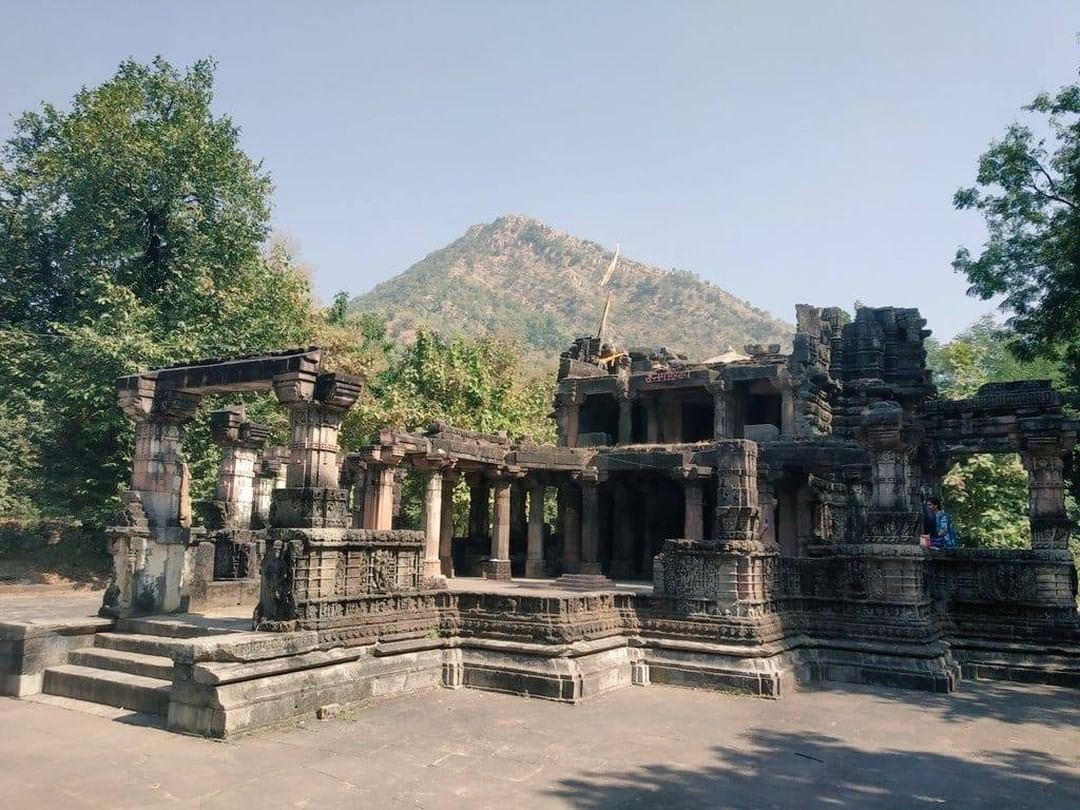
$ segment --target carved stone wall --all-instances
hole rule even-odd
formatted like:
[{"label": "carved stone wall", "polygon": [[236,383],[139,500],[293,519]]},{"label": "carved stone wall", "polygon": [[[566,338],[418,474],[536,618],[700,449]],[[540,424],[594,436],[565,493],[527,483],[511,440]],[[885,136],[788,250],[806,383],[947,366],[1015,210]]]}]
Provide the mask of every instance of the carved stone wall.
[{"label": "carved stone wall", "polygon": [[419,593],[422,583],[423,532],[410,531],[346,529],[302,530],[273,529],[265,531],[266,548],[262,571],[262,592],[256,622],[259,629],[279,630],[294,629],[324,629],[363,625],[372,615],[385,614],[388,619],[403,595]]}]

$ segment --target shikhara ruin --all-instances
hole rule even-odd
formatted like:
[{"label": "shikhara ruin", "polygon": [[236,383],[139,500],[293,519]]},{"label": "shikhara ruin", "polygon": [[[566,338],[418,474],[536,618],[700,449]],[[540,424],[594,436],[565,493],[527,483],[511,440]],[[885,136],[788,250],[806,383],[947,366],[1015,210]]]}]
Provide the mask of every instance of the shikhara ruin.
[{"label": "shikhara ruin", "polygon": [[[560,358],[554,410],[559,443],[541,446],[438,424],[416,431],[384,430],[372,445],[344,454],[338,440],[342,418],[363,390],[361,380],[325,371],[318,348],[199,362],[132,375],[116,382],[120,405],[137,427],[132,481],[110,535],[115,571],[99,619],[11,631],[0,639],[1,686],[6,694],[54,693],[159,713],[177,731],[220,737],[375,696],[434,687],[467,687],[574,702],[621,687],[673,684],[782,697],[803,682],[841,681],[947,692],[976,677],[1080,686],[1080,626],[1063,473],[1078,431],[1048,381],[986,385],[970,400],[939,399],[925,363],[925,322],[916,309],[860,308],[853,321],[840,309],[799,306],[793,348],[751,346],[696,363],[664,349],[622,348],[593,337],[579,339]],[[1021,551],[965,548],[932,552],[920,546],[921,504],[956,460],[975,453],[1020,453],[1029,476],[1031,543]],[[237,406],[209,413],[213,438],[224,451],[214,500],[191,504],[183,453],[184,426],[199,416],[202,396],[272,390],[292,426],[289,447],[267,447],[268,432]],[[404,479],[423,476],[423,531],[401,530],[398,516]],[[254,627],[244,631],[191,617],[212,608],[236,604],[254,610]],[[454,497],[468,493],[468,530],[455,533]]]}]

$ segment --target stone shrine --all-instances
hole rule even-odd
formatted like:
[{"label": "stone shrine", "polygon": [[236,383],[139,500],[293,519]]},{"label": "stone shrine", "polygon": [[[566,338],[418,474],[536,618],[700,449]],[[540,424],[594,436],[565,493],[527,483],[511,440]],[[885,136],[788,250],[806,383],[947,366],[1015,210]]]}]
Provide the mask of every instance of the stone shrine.
[{"label": "stone shrine", "polygon": [[[559,444],[546,447],[437,424],[420,431],[384,430],[371,445],[344,452],[337,441],[342,418],[361,392],[360,380],[324,371],[318,348],[191,364],[123,377],[117,384],[122,409],[137,425],[132,484],[111,534],[116,570],[97,626],[95,646],[167,656],[151,705],[177,731],[222,736],[339,704],[439,685],[493,690],[573,702],[622,686],[664,683],[781,696],[804,682],[864,682],[949,693],[966,678],[996,678],[1080,686],[1080,624],[1063,475],[1078,429],[1046,380],[986,385],[970,400],[940,400],[925,364],[925,323],[916,309],[860,308],[852,321],[841,310],[799,306],[792,351],[758,345],[696,363],[664,349],[620,348],[590,337],[578,340],[560,358],[554,416]],[[921,546],[922,505],[957,458],[987,453],[1019,453],[1029,474],[1031,545],[1018,551],[969,547],[933,552]],[[212,436],[223,450],[215,498],[191,508],[181,440],[204,394],[272,390],[291,420],[289,448],[266,447],[268,433],[238,405],[210,413]],[[84,695],[105,676],[69,662],[87,640],[70,631],[8,656],[7,691]],[[229,604],[252,606],[253,631],[235,632],[143,617]],[[401,528],[403,480],[423,476],[422,531]],[[468,525],[455,526],[455,498],[468,497]]]}]

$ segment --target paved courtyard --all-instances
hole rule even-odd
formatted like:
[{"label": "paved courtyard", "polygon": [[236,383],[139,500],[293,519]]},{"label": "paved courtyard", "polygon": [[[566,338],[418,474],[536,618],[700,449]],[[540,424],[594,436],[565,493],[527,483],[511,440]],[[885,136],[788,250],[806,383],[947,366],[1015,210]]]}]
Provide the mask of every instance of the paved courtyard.
[{"label": "paved courtyard", "polygon": [[886,689],[816,688],[777,702],[662,687],[625,689],[576,707],[490,693],[442,690],[375,703],[325,722],[313,721],[219,743],[28,701],[0,698],[0,792],[5,807],[124,807],[607,808],[921,808],[1080,808],[1080,701],[1075,690],[966,683],[962,692],[949,697]]}]

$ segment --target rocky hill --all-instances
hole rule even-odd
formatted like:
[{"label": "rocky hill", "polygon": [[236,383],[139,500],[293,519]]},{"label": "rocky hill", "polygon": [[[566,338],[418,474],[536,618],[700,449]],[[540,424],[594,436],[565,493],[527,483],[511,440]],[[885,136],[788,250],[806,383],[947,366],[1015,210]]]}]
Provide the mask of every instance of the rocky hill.
[{"label": "rocky hill", "polygon": [[[376,311],[387,317],[392,335],[407,340],[417,327],[426,326],[447,335],[510,334],[544,355],[554,357],[576,337],[597,332],[605,296],[598,284],[614,253],[596,243],[565,234],[533,219],[513,214],[469,229],[463,236],[351,302],[356,311]],[[614,295],[608,333],[623,346],[663,346],[700,360],[747,343],[789,342],[793,327],[687,271],[665,270],[621,257],[610,285]]]}]

